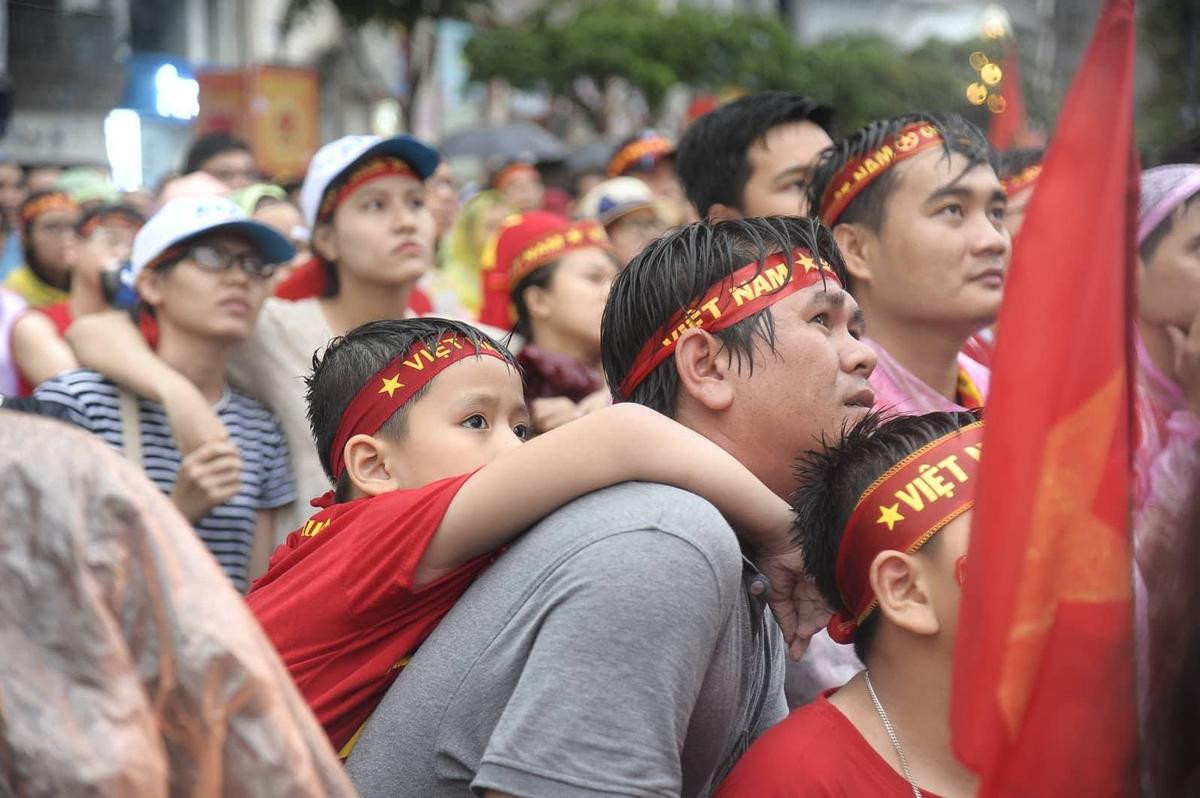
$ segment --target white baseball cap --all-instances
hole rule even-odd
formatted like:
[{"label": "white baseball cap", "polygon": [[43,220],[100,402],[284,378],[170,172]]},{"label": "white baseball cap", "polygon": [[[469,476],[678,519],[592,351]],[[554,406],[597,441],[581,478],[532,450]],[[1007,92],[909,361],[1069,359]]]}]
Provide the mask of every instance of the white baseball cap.
[{"label": "white baseball cap", "polygon": [[229,232],[245,236],[268,263],[280,263],[290,260],[295,254],[294,248],[284,236],[267,225],[251,219],[232,201],[224,197],[209,196],[205,197],[184,197],[171,200],[149,219],[136,235],[133,242],[131,261],[131,280],[135,280],[143,269],[171,247],[203,233]]},{"label": "white baseball cap", "polygon": [[628,213],[645,208],[654,208],[654,199],[651,191],[643,180],[632,177],[616,177],[599,183],[586,193],[579,203],[579,217],[589,219],[593,219],[606,226]]},{"label": "white baseball cap", "polygon": [[385,139],[369,135],[354,135],[342,137],[321,147],[312,158],[301,189],[300,205],[306,221],[310,227],[315,227],[319,208],[327,188],[351,168],[360,162],[376,156],[394,156],[408,164],[423,181],[433,174],[439,164],[439,156],[436,150],[410,135],[400,135]]}]

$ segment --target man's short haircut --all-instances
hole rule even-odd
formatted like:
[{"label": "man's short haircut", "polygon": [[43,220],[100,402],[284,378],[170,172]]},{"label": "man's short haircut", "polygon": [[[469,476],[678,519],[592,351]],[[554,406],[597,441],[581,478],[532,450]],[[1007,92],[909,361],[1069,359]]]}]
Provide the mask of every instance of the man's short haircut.
[{"label": "man's short haircut", "polygon": [[[469,324],[442,318],[417,318],[368,322],[331,341],[327,348],[314,354],[312,375],[306,377],[308,417],[323,469],[332,480],[330,449],[337,434],[341,418],[361,388],[392,359],[411,350],[419,342],[432,349],[446,336],[460,336],[477,348],[483,343],[493,346],[513,368],[517,368],[514,357],[504,346]],[[406,431],[407,410],[427,393],[430,382],[416,393],[386,421],[377,434],[392,439],[402,438]],[[349,481],[344,472],[337,486],[338,501],[343,501],[348,492]]]},{"label": "man's short haircut", "polygon": [[[813,579],[823,598],[836,611],[853,614],[841,597],[836,578],[836,562],[845,527],[861,494],[878,478],[904,458],[931,442],[979,420],[979,412],[955,411],[887,418],[875,412],[869,413],[834,439],[822,441],[822,446],[801,456],[795,468],[798,485],[791,498],[794,517],[793,533],[804,554],[805,572]],[[856,653],[864,662],[870,651],[880,612],[873,612],[856,631],[854,643]],[[938,538],[935,534],[923,551]]]},{"label": "man's short haircut", "polygon": [[[838,172],[848,163],[875,150],[910,124],[919,123],[932,125],[942,137],[944,156],[957,153],[967,158],[967,170],[983,163],[997,169],[995,155],[982,131],[958,114],[921,112],[876,121],[836,142],[822,153],[814,167],[808,194],[810,213],[816,215],[820,213],[823,196]],[[884,224],[884,206],[896,187],[896,170],[890,167],[863,189],[845,208],[835,223],[861,223],[877,234]]]},{"label": "man's short haircut", "polygon": [[[673,315],[686,309],[715,285],[749,263],[760,263],[775,253],[786,253],[790,267],[792,250],[803,246],[832,269],[841,281],[846,281],[845,264],[829,230],[816,219],[784,216],[691,223],[652,242],[616,277],[602,319],[601,349],[604,372],[616,400],[631,400],[674,418],[679,380],[673,357],[658,365],[626,398],[618,389],[633,367],[637,355]],[[756,343],[760,341],[770,353],[776,352],[773,316],[769,307],[713,334],[722,344],[730,363],[736,359],[739,371],[745,361],[752,373]]]},{"label": "man's short haircut", "polygon": [[996,168],[998,176],[1002,181],[1018,176],[1028,167],[1040,164],[1045,160],[1046,148],[1019,148],[1003,151],[996,156]]},{"label": "man's short haircut", "polygon": [[676,151],[675,168],[688,197],[702,218],[706,218],[713,205],[722,204],[743,211],[745,186],[752,174],[747,152],[752,145],[763,140],[770,130],[783,125],[808,121],[829,132],[833,114],[832,109],[796,92],[764,91],[742,97],[719,107],[695,120],[684,133]]},{"label": "man's short haircut", "polygon": [[202,165],[212,157],[231,151],[239,151],[250,152],[249,146],[242,140],[225,133],[212,133],[201,136],[193,143],[186,156],[183,174],[190,174],[201,169]]}]

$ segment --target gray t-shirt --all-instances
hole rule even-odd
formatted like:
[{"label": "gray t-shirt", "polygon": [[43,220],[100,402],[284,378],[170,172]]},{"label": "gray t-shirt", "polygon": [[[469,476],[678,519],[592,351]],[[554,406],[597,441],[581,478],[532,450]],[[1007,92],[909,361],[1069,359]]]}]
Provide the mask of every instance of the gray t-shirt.
[{"label": "gray t-shirt", "polygon": [[782,635],[764,604],[748,593],[744,578],[755,574],[742,558],[736,537],[715,508],[697,496],[663,485],[628,483],[588,495],[557,511],[524,535],[474,584],[421,648],[378,706],[348,761],[349,775],[363,796],[459,796],[491,789],[526,797],[701,796],[709,794],[754,738],[784,717]]}]

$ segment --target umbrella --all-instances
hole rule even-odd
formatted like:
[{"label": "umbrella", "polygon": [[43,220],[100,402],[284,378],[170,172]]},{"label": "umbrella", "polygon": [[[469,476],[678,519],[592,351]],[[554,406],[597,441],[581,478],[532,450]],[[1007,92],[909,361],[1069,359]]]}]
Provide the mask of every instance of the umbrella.
[{"label": "umbrella", "polygon": [[566,147],[558,138],[538,125],[528,122],[516,122],[501,125],[477,127],[458,131],[443,139],[440,149],[447,157],[476,156],[506,160],[513,159],[527,159],[536,162],[562,160],[566,154]]}]

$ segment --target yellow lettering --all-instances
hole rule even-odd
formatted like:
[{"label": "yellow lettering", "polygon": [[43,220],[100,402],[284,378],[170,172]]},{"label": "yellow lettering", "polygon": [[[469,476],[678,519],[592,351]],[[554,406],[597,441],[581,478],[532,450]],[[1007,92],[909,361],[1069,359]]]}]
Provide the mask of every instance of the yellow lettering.
[{"label": "yellow lettering", "polygon": [[714,297],[700,307],[709,313],[713,319],[719,319],[722,314],[718,305],[719,299],[718,297]]},{"label": "yellow lettering", "polygon": [[756,296],[752,287],[745,285],[741,285],[732,287],[732,296],[737,307],[741,307],[745,302],[753,300]]},{"label": "yellow lettering", "polygon": [[961,483],[968,480],[968,476],[964,470],[957,465],[957,455],[950,455],[938,463],[938,467],[949,471],[959,483]]},{"label": "yellow lettering", "polygon": [[765,273],[770,284],[771,290],[777,290],[783,286],[787,281],[789,275],[789,271],[786,262],[777,266],[772,269],[768,269]]},{"label": "yellow lettering", "polygon": [[904,490],[896,491],[895,496],[914,510],[919,512],[924,509],[925,504],[914,485],[922,485],[921,480],[915,482],[910,482]]},{"label": "yellow lettering", "polygon": [[952,497],[954,493],[953,486],[945,481],[938,473],[938,469],[936,466],[922,465],[918,469],[924,482],[940,497]]},{"label": "yellow lettering", "polygon": [[981,452],[981,445],[977,445],[975,446],[968,446],[965,450],[969,456],[971,456],[974,460],[979,461]]},{"label": "yellow lettering", "polygon": [[762,274],[758,274],[754,279],[752,283],[754,294],[753,298],[757,299],[765,293],[771,290],[771,285],[767,278]]}]

